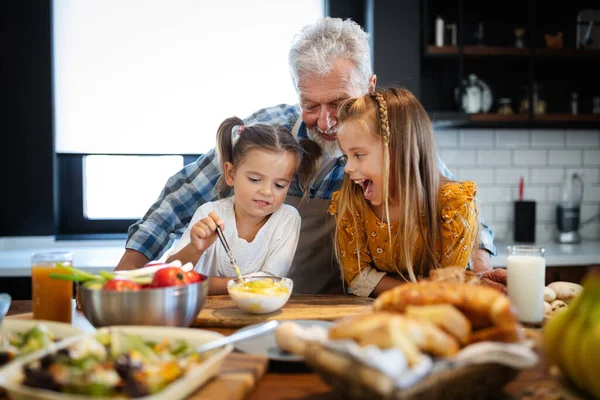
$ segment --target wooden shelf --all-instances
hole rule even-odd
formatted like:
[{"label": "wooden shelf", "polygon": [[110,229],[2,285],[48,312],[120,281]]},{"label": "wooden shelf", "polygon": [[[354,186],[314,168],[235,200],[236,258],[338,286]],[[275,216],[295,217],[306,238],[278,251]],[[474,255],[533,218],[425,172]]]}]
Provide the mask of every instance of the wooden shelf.
[{"label": "wooden shelf", "polygon": [[441,46],[441,47],[433,45],[429,45],[427,49],[427,54],[430,55],[457,55],[459,54],[458,47],[456,46]]},{"label": "wooden shelf", "polygon": [[574,49],[566,48],[558,49],[546,48],[541,49],[535,49],[534,52],[535,56],[550,57],[580,58],[600,58],[600,49],[596,50]]},{"label": "wooden shelf", "polygon": [[508,115],[493,113],[487,113],[467,114],[455,111],[428,111],[434,129],[443,129],[452,127],[459,128],[494,128],[529,129],[533,128],[542,129],[561,129],[565,128],[588,129],[597,129],[600,124],[600,115],[588,114],[577,115],[565,114],[549,114],[535,115],[534,120],[530,120],[529,115],[520,113]]},{"label": "wooden shelf", "polygon": [[471,121],[476,122],[529,122],[529,114],[511,114],[509,115],[493,113],[479,113],[469,115]]},{"label": "wooden shelf", "polygon": [[530,55],[530,49],[526,48],[505,47],[497,46],[464,46],[463,50],[464,56],[521,56],[521,57]]},{"label": "wooden shelf", "polygon": [[539,114],[534,116],[534,120],[542,122],[596,122],[600,123],[600,114],[583,114],[579,115],[565,114]]},{"label": "wooden shelf", "polygon": [[[497,46],[463,46],[463,55],[466,57],[486,57],[503,56],[526,57],[531,55],[531,49],[527,48],[521,48]],[[534,49],[533,53],[535,57],[554,57],[577,58],[600,58],[600,49],[596,50],[575,49],[567,48],[558,49],[545,48],[541,49]],[[426,55],[433,56],[458,56],[460,53],[460,48],[457,46],[444,46],[440,47],[432,45],[427,46]]]},{"label": "wooden shelf", "polygon": [[[530,53],[530,49],[524,48],[519,48],[496,46],[463,46],[463,52],[464,56],[528,56]],[[435,56],[448,55],[458,55],[460,52],[458,46],[444,46],[440,47],[431,45],[427,49],[427,54]]]}]

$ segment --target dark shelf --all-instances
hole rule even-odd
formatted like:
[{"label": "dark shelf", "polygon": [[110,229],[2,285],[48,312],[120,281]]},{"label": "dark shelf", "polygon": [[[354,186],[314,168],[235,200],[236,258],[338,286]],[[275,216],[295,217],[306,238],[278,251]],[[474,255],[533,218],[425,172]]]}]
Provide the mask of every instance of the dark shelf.
[{"label": "dark shelf", "polygon": [[434,129],[455,128],[494,128],[501,129],[505,128],[520,129],[562,129],[566,128],[577,129],[599,128],[600,124],[600,115],[588,114],[576,115],[555,113],[551,114],[536,115],[532,121],[528,114],[515,114],[507,115],[491,113],[466,114],[461,112],[451,111],[428,111]]},{"label": "dark shelf", "polygon": [[535,121],[544,122],[595,122],[600,124],[600,114],[582,114],[578,115],[553,113],[551,114],[547,114],[535,115],[534,118]]},{"label": "dark shelf", "polygon": [[[464,46],[462,55],[466,57],[492,57],[499,56],[526,57],[532,54],[531,48],[523,48],[496,46]],[[600,58],[600,50],[590,50],[565,48],[559,49],[544,48],[533,50],[533,56],[543,58],[547,57],[552,58],[558,57],[561,58]],[[425,56],[439,57],[442,56],[449,56],[458,57],[460,54],[460,48],[457,46],[444,46],[440,47],[432,45],[428,45]]]},{"label": "dark shelf", "polygon": [[500,122],[504,123],[521,122],[529,122],[529,115],[525,114],[510,114],[510,115],[491,113],[480,113],[469,115],[470,121],[477,122]]},{"label": "dark shelf", "polygon": [[557,49],[545,48],[543,49],[535,49],[533,54],[537,57],[548,57],[553,58],[557,57],[572,58],[596,58],[600,59],[600,50],[595,50],[573,49],[567,48]]},{"label": "dark shelf", "polygon": [[442,46],[440,47],[432,45],[428,45],[426,55],[431,56],[458,56],[459,52],[459,50],[458,46]]}]

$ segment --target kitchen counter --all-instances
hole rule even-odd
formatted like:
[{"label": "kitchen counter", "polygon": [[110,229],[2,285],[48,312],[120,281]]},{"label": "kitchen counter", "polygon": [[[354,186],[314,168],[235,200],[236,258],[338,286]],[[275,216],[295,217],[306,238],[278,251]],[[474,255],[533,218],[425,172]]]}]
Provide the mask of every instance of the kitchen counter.
[{"label": "kitchen counter", "polygon": [[[63,250],[72,251],[74,259],[73,265],[77,268],[93,273],[103,270],[112,270],[117,264],[124,252],[124,240],[80,240],[57,241],[52,237],[2,237],[0,241],[0,277],[30,277],[30,264],[31,256],[35,253],[45,251],[59,251]],[[567,266],[585,266],[593,264],[600,264],[600,242],[586,242],[576,245],[567,245],[555,243],[542,243],[536,244],[546,248],[546,259],[548,267]],[[497,267],[506,266],[506,247],[513,243],[503,242],[496,242],[498,256],[492,257],[492,266]]]},{"label": "kitchen counter", "polygon": [[97,273],[102,270],[107,271],[114,269],[124,252],[125,240],[56,240],[52,237],[5,237],[0,239],[0,277],[27,277],[31,276],[30,268],[32,255],[39,252],[54,251],[73,251],[73,267],[92,273]]},{"label": "kitchen counter", "polygon": [[[586,266],[594,264],[600,265],[600,241],[585,241],[579,244],[562,244],[554,242],[542,243],[537,243],[534,245],[543,247],[545,250],[546,266],[551,267]],[[506,267],[506,247],[515,244],[507,242],[496,242],[495,244],[499,255],[492,257],[492,265],[495,267]]]}]

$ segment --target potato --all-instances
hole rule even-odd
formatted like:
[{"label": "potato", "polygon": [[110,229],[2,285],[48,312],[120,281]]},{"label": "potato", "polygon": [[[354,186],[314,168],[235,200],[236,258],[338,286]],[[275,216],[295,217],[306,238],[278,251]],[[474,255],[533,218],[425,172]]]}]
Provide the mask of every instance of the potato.
[{"label": "potato", "polygon": [[580,293],[584,289],[581,285],[574,283],[569,282],[557,281],[558,282],[553,282],[546,286],[552,289],[556,294],[556,299],[561,300],[568,303]]},{"label": "potato", "polygon": [[552,313],[554,314],[560,310],[564,309],[568,306],[567,305],[564,301],[560,300],[556,299],[558,300],[555,300],[550,304]]},{"label": "potato", "polygon": [[552,315],[552,307],[550,303],[546,301],[544,301],[544,314],[545,316],[549,316]]},{"label": "potato", "polygon": [[544,289],[544,301],[550,303],[555,300],[557,296],[555,291],[551,288],[546,286]]}]

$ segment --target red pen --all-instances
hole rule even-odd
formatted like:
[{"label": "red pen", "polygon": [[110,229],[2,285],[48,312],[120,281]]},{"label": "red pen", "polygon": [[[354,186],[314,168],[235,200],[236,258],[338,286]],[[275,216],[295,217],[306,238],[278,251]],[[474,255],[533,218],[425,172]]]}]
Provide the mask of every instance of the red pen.
[{"label": "red pen", "polygon": [[521,177],[519,183],[519,201],[523,201],[524,183],[524,179],[525,178]]}]

